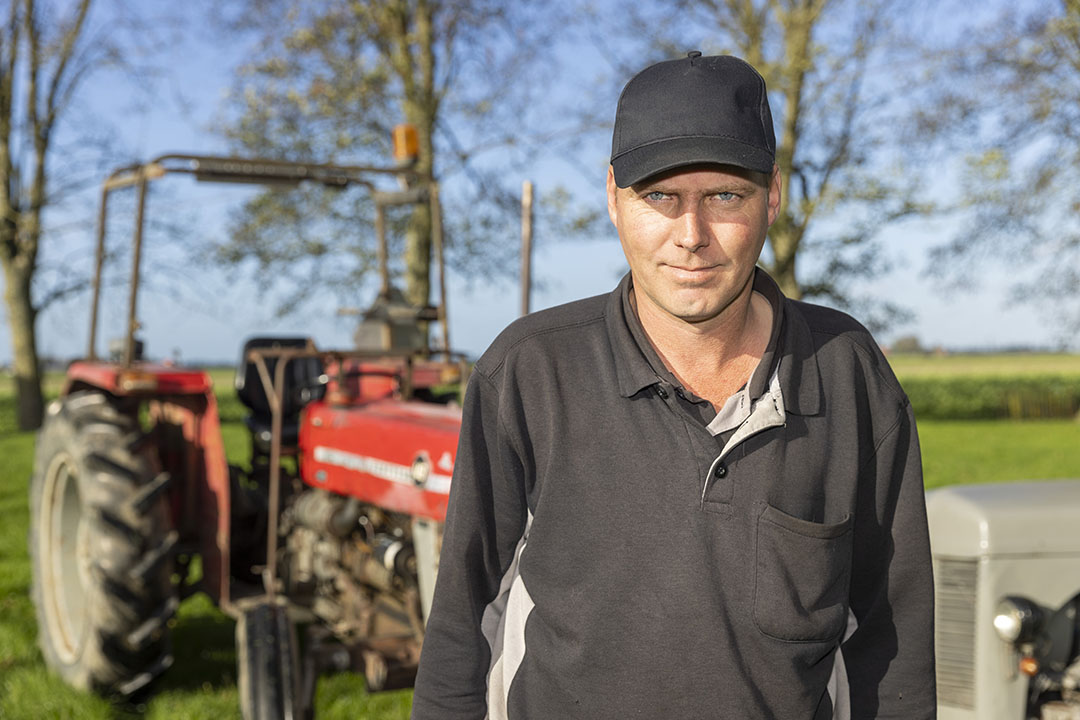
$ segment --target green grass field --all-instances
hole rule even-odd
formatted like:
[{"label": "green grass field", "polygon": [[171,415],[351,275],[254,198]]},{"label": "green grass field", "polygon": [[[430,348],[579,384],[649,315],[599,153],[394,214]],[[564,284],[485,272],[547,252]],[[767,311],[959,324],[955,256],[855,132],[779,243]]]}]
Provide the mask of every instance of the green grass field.
[{"label": "green grass field", "polygon": [[1002,376],[1012,377],[1027,375],[1063,375],[1080,376],[1080,354],[1052,353],[1024,354],[975,354],[958,353],[941,355],[927,354],[893,354],[887,358],[900,380],[910,377],[962,376],[969,377]]},{"label": "green grass field", "polygon": [[[233,622],[214,608],[205,596],[197,595],[182,604],[173,632],[176,663],[159,684],[157,694],[142,708],[114,707],[102,699],[70,689],[46,670],[37,647],[33,606],[29,601],[30,569],[26,549],[28,518],[27,484],[32,462],[34,435],[12,430],[10,387],[0,379],[0,516],[6,521],[0,524],[0,719],[25,720],[44,718],[209,718],[216,720],[239,717],[234,669]],[[1080,422],[1064,420],[1039,421],[920,421],[926,486],[1066,477],[1080,478]],[[892,358],[900,378],[933,374],[1018,375],[1024,372],[1080,374],[1080,358],[1074,355]],[[318,718],[371,718],[376,720],[407,719],[412,698],[408,690],[368,696],[358,676],[338,675],[321,679],[317,696]],[[227,448],[233,461],[241,461],[246,446],[241,407],[231,390],[231,370],[212,371],[218,392]],[[59,378],[50,375],[48,386],[53,394],[59,389]]]},{"label": "green grass field", "polygon": [[947,485],[1063,478],[1080,479],[1080,422],[1063,420],[1019,421],[935,421],[918,422],[918,427],[923,459],[925,485],[928,489]]}]

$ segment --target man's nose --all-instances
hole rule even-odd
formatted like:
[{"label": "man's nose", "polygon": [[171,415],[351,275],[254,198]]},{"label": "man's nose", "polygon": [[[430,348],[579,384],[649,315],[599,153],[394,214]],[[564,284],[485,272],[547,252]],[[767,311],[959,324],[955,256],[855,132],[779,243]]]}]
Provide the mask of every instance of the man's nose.
[{"label": "man's nose", "polygon": [[690,252],[694,252],[710,242],[710,229],[700,209],[688,209],[681,217],[681,223],[676,238],[676,244]]}]

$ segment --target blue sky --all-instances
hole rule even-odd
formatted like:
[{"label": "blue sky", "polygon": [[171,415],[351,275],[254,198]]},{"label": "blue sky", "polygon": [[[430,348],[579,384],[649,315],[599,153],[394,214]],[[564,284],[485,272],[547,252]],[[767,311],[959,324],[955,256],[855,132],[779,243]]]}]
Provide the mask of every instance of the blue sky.
[{"label": "blue sky", "polygon": [[[188,268],[180,248],[174,248],[173,262],[188,279],[179,293],[144,292],[140,297],[140,316],[150,357],[163,358],[177,354],[188,360],[233,361],[246,337],[258,333],[310,334],[324,347],[350,345],[355,319],[338,315],[333,300],[303,314],[278,318],[244,273]],[[150,95],[131,93],[115,75],[99,74],[85,87],[84,100],[101,122],[112,128],[135,158],[147,159],[169,151],[211,153],[227,149],[213,128],[244,47],[225,43],[213,33],[201,37],[189,36],[157,64],[163,68]],[[976,293],[947,295],[923,277],[926,250],[947,228],[925,223],[911,223],[888,231],[883,245],[896,269],[860,289],[912,309],[916,320],[880,336],[884,343],[902,334],[916,334],[926,346],[991,349],[1020,345],[1056,346],[1056,328],[1033,307],[1010,307],[1005,289],[1008,283],[1001,270],[993,270]],[[541,236],[536,239],[534,310],[612,289],[626,267],[613,230],[607,227],[601,237],[570,242]],[[518,291],[515,280],[469,282],[452,274],[448,286],[453,347],[475,356],[517,315]],[[248,191],[196,185],[178,178],[161,197],[151,196],[151,210],[191,220],[190,232],[221,236],[226,209]],[[45,356],[74,357],[84,352],[88,322],[87,299],[84,295],[50,308],[38,319],[39,349]],[[573,168],[553,160],[537,165],[529,174],[540,190],[564,183],[578,189],[581,201],[602,203],[607,143],[589,147]],[[58,233],[48,256],[53,264],[91,267],[96,189],[84,204],[48,219]],[[120,336],[126,293],[115,291],[106,297],[105,335]],[[4,317],[0,337],[0,364],[10,360],[10,338]],[[110,234],[110,242],[128,243],[127,230]],[[614,108],[615,98],[594,96],[592,101]],[[588,55],[596,51],[585,48],[577,51]]]}]

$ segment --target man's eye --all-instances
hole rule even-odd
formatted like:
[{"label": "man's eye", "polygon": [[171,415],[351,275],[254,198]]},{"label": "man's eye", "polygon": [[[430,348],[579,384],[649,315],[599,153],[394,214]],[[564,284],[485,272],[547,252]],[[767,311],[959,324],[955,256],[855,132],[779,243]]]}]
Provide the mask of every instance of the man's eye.
[{"label": "man's eye", "polygon": [[739,197],[736,193],[728,191],[724,191],[715,194],[714,197],[725,203],[734,201]]},{"label": "man's eye", "polygon": [[665,193],[660,191],[653,191],[645,194],[645,199],[651,202],[659,202],[667,198],[669,196]]}]

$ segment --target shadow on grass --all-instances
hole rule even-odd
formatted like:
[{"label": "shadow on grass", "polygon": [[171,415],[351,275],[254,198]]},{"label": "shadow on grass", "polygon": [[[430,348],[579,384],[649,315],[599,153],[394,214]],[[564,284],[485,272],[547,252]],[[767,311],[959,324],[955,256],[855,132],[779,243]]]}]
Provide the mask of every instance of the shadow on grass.
[{"label": "shadow on grass", "polygon": [[158,692],[175,691],[198,691],[236,686],[235,623],[216,608],[206,596],[198,595],[183,603],[173,633],[174,664],[155,687]]}]

